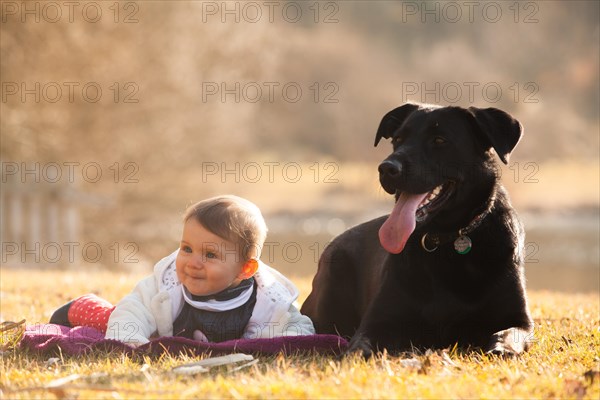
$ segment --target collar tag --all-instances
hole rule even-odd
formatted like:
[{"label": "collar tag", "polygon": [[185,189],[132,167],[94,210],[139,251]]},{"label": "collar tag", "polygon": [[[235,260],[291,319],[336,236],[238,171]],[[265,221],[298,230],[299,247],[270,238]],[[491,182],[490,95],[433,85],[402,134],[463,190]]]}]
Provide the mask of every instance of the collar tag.
[{"label": "collar tag", "polygon": [[469,253],[472,247],[472,242],[470,238],[466,235],[460,235],[454,242],[454,247],[457,253],[463,255]]}]

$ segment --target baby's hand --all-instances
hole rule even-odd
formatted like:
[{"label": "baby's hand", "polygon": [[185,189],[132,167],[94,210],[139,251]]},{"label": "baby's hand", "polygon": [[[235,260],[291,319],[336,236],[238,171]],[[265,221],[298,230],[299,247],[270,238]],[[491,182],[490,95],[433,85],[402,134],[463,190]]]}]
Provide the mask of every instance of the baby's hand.
[{"label": "baby's hand", "polygon": [[208,340],[204,333],[203,332],[199,330],[195,330],[193,336],[194,340],[204,342],[208,342]]}]

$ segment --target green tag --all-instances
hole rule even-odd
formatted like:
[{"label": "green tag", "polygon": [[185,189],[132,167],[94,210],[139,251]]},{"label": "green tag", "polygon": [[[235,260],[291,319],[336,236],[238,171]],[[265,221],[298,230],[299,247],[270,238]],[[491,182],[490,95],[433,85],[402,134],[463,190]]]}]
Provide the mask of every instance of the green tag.
[{"label": "green tag", "polygon": [[471,240],[468,236],[464,235],[459,237],[454,241],[454,247],[457,253],[463,255],[469,253],[472,247],[472,242]]}]

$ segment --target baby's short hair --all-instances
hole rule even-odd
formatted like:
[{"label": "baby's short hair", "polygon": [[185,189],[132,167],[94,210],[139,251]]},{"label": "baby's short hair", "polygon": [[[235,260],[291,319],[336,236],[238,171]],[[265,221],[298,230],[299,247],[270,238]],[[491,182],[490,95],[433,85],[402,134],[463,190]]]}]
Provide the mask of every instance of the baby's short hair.
[{"label": "baby's short hair", "polygon": [[232,195],[221,195],[198,202],[188,207],[184,215],[184,223],[193,218],[205,228],[212,233],[235,244],[239,254],[244,261],[254,257],[259,258],[267,233],[267,227],[259,208],[251,202],[243,198]]}]

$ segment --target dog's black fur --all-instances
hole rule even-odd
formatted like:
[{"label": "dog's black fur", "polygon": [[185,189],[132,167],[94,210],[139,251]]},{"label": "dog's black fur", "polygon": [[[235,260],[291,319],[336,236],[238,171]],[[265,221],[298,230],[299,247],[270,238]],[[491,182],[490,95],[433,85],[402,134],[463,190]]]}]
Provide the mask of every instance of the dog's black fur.
[{"label": "dog's black fur", "polygon": [[[426,193],[444,183],[445,198],[418,223],[400,253],[392,254],[382,247],[377,234],[387,217],[378,218],[354,227],[337,237],[326,249],[320,260],[312,291],[300,310],[313,320],[317,333],[329,333],[352,337],[349,352],[360,352],[367,357],[375,351],[399,352],[419,348],[443,348],[457,344],[462,347],[477,348],[500,355],[516,355],[526,350],[532,334],[532,322],[527,306],[523,266],[524,231],[504,189],[500,184],[492,147],[504,164],[523,134],[520,123],[501,110],[404,104],[385,115],[378,129],[375,145],[383,138],[392,138],[393,152],[379,165],[380,183],[385,190],[399,198],[401,192]],[[483,221],[468,235],[472,241],[472,250],[467,254],[458,254],[453,244],[458,232],[484,213]],[[427,252],[437,245],[429,238],[439,237],[436,251]],[[425,247],[421,242],[426,233]]]}]

